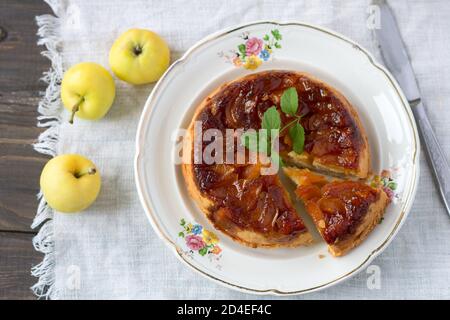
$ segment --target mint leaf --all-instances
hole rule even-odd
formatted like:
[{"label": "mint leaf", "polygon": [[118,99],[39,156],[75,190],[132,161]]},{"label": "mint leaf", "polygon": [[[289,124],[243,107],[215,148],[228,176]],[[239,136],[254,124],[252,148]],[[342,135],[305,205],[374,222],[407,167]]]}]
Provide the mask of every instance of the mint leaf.
[{"label": "mint leaf", "polygon": [[262,128],[268,130],[277,129],[279,130],[281,126],[281,119],[278,111],[275,106],[273,106],[266,110],[263,116],[262,124]]},{"label": "mint leaf", "polygon": [[284,91],[280,99],[281,109],[284,113],[291,115],[295,115],[297,111],[298,107],[298,96],[297,91],[295,87],[290,87]]},{"label": "mint leaf", "polygon": [[297,122],[290,128],[289,129],[289,134],[291,139],[293,143],[293,149],[297,154],[301,154],[303,152],[304,146],[305,135],[304,128]]},{"label": "mint leaf", "polygon": [[251,151],[258,151],[258,135],[256,131],[252,130],[251,131],[247,131],[242,134],[241,137],[241,144],[245,147]]}]

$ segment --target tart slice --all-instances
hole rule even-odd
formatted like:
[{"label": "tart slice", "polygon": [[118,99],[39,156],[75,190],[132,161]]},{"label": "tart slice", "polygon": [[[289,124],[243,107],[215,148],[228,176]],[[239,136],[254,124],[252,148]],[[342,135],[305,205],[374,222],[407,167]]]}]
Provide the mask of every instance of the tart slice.
[{"label": "tart slice", "polygon": [[388,196],[382,189],[371,187],[360,181],[346,181],[335,179],[330,181],[324,176],[313,173],[307,169],[302,169],[287,167],[283,170],[297,185],[295,193],[303,202],[307,212],[312,218],[319,232],[328,245],[330,253],[336,256],[342,256],[362,242],[379,222],[382,217],[389,202]]}]

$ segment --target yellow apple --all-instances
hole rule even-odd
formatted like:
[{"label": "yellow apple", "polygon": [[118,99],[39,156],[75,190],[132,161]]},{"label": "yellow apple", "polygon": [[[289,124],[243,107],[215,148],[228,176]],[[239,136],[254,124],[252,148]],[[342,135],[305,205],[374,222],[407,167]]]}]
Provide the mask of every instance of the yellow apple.
[{"label": "yellow apple", "polygon": [[65,108],[71,112],[71,117],[69,122],[73,123],[74,114],[81,119],[96,120],[102,118],[109,110],[115,98],[115,86],[114,81],[110,73],[104,68],[96,63],[88,62],[83,62],[71,67],[64,75],[61,86],[61,98]]},{"label": "yellow apple", "polygon": [[143,84],[157,81],[168,68],[170,60],[170,50],[165,40],[155,33],[151,31],[143,29],[130,29],[124,33],[116,40],[111,48],[109,55],[109,63],[112,70],[117,77],[122,80],[132,84]]},{"label": "yellow apple", "polygon": [[88,159],[80,155],[74,154],[64,154],[56,157],[50,160],[45,166],[41,174],[40,181],[40,186],[44,196],[49,206],[58,211],[68,213],[78,212],[83,210],[90,206],[98,196],[101,186],[101,177],[94,163]]}]

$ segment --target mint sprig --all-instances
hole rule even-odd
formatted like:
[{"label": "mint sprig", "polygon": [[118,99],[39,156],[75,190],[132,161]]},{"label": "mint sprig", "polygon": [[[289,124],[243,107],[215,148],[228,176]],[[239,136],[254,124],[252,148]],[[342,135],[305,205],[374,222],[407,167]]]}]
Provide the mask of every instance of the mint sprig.
[{"label": "mint sprig", "polygon": [[303,152],[304,146],[305,134],[303,126],[298,122],[297,122],[289,128],[289,133],[290,137],[293,142],[293,149],[297,154],[301,154]]},{"label": "mint sprig", "polygon": [[289,87],[291,88],[286,89],[283,93],[280,100],[281,110],[285,113],[292,116],[295,116],[298,109],[298,95],[296,89],[293,87]]},{"label": "mint sprig", "polygon": [[248,149],[252,151],[256,151],[265,153],[271,157],[272,161],[276,162],[281,165],[284,165],[278,153],[272,150],[271,141],[272,130],[277,130],[278,134],[287,129],[293,144],[293,149],[297,154],[301,154],[304,148],[305,132],[303,127],[300,122],[302,116],[297,115],[298,105],[298,94],[295,87],[290,87],[284,91],[281,97],[280,102],[281,111],[290,117],[293,117],[294,119],[281,128],[281,116],[275,105],[265,111],[262,119],[261,128],[267,131],[262,130],[257,133],[256,131],[246,131],[241,137],[241,144]]},{"label": "mint sprig", "polygon": [[281,120],[280,115],[276,107],[277,106],[273,106],[268,109],[265,112],[263,116],[262,125],[262,129],[265,129],[269,131],[273,129],[278,130],[280,129],[281,125]]}]

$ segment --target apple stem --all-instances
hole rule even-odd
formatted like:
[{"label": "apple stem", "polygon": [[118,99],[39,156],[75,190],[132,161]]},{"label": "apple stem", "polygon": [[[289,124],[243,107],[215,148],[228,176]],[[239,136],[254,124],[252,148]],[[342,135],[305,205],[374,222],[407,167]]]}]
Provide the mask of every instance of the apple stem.
[{"label": "apple stem", "polygon": [[97,169],[90,167],[92,168],[90,168],[85,172],[79,173],[75,175],[77,177],[75,178],[80,178],[85,175],[88,174],[88,175],[92,175],[96,174]]},{"label": "apple stem", "polygon": [[84,100],[84,98],[82,98],[72,107],[72,111],[71,116],[68,123],[73,124],[75,113],[79,111],[79,107]]}]

